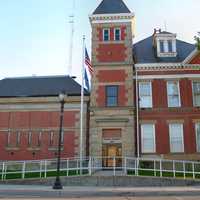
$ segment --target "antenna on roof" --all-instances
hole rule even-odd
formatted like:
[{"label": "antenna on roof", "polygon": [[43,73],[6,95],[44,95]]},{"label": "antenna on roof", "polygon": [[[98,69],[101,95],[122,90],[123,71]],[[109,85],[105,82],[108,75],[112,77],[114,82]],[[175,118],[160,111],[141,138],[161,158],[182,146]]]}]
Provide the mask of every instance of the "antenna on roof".
[{"label": "antenna on roof", "polygon": [[167,30],[167,23],[165,19],[164,21],[164,28],[166,32]]},{"label": "antenna on roof", "polygon": [[69,45],[70,43],[69,48],[69,55],[68,70],[68,75],[71,76],[72,70],[73,54],[73,47],[74,31],[74,27],[75,19],[74,21],[75,15],[74,17],[75,4],[75,0],[73,0],[72,14],[69,16],[69,23],[71,27],[70,41]]}]

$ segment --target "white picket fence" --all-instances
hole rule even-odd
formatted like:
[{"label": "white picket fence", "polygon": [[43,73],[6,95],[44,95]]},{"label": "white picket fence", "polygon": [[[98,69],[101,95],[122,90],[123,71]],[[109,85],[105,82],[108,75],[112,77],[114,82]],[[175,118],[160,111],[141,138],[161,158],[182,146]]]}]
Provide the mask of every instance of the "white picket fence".
[{"label": "white picket fence", "polygon": [[[105,170],[109,170],[110,175],[114,176],[119,174],[124,175],[147,176],[171,177],[194,178],[200,178],[200,162],[186,161],[175,160],[153,159],[141,158],[119,157],[89,157],[81,160],[79,158],[75,158],[61,159],[60,169],[62,176],[77,175],[92,175],[100,171]],[[16,173],[18,178],[25,179],[28,175],[36,173],[38,177],[43,178],[48,177],[48,174],[56,171],[57,163],[56,158],[51,160],[40,160],[12,161],[8,161],[0,162],[0,170],[1,180],[4,180],[10,177],[16,177]]]}]

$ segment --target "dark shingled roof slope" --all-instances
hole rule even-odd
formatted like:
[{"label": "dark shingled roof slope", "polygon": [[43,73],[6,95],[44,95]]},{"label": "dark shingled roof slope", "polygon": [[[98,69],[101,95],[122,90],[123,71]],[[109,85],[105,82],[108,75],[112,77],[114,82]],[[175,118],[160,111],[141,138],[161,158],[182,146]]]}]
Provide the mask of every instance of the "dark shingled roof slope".
[{"label": "dark shingled roof slope", "polygon": [[[34,77],[11,78],[7,78],[0,80],[0,97],[31,97],[52,96],[58,96],[61,92],[65,92],[67,95],[72,96],[80,96],[81,94],[81,86],[72,78],[68,76],[50,76],[38,77],[36,76]],[[89,94],[85,89],[85,94],[89,96]]]},{"label": "dark shingled roof slope", "polygon": [[103,0],[93,13],[94,14],[108,14],[125,13],[131,13],[131,12],[122,0]]},{"label": "dark shingled roof slope", "polygon": [[176,62],[183,62],[195,48],[195,45],[188,43],[185,42],[180,40],[176,40],[177,54],[177,56],[175,57],[157,57],[157,53],[155,48],[153,46],[153,36],[152,36],[138,42],[133,45],[133,53],[136,63],[157,63]]}]

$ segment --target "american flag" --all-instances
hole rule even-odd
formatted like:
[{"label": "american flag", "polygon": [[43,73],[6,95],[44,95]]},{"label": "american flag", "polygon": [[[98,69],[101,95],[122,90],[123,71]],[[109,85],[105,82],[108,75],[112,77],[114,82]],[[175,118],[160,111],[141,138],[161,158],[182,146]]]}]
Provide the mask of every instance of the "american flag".
[{"label": "american flag", "polygon": [[94,71],[92,66],[91,63],[90,59],[88,55],[87,49],[85,47],[85,63],[88,67],[88,69],[91,75],[92,75]]}]

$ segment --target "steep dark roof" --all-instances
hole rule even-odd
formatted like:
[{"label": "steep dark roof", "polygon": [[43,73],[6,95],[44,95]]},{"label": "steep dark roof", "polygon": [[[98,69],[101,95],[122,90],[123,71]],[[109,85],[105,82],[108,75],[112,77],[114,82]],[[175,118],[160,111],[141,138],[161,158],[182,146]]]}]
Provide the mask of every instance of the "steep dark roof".
[{"label": "steep dark roof", "polygon": [[107,14],[124,13],[131,13],[131,12],[122,0],[103,0],[93,13],[94,14]]},{"label": "steep dark roof", "polygon": [[[72,78],[68,76],[49,76],[39,77],[35,76],[37,77],[33,77],[11,78],[7,78],[0,80],[0,97],[31,97],[52,96],[58,96],[61,92],[65,92],[67,95],[72,96],[80,96],[81,92],[81,86]],[[86,90],[85,93],[86,95],[90,95],[89,94]]]},{"label": "steep dark roof", "polygon": [[176,40],[177,54],[177,56],[175,57],[162,57],[164,58],[158,57],[156,55],[156,51],[154,47],[153,46],[153,36],[152,36],[138,42],[133,45],[133,53],[136,63],[155,63],[174,62],[180,62],[184,61],[189,54],[195,49],[195,45],[188,43],[185,42],[180,40]]}]

